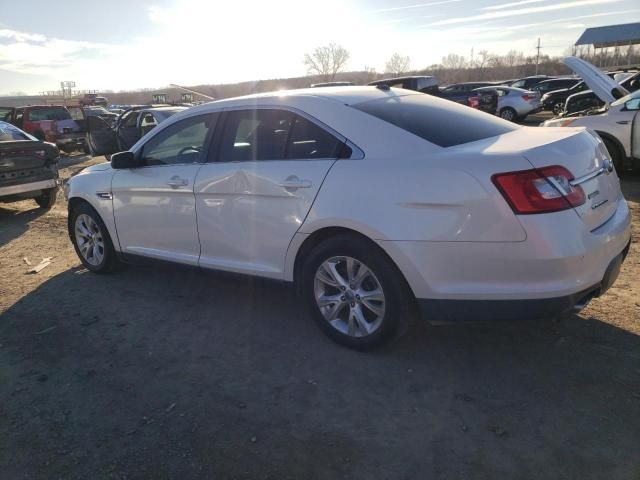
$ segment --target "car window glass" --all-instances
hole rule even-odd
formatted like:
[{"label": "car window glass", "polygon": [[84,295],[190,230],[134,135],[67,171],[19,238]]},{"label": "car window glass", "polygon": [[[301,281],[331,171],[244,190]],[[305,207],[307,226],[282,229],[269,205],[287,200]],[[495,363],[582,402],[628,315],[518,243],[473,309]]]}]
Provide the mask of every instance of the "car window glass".
[{"label": "car window glass", "polygon": [[199,115],[182,120],[167,127],[145,143],[142,153],[143,164],[148,166],[174,164],[196,163],[204,160],[205,143],[210,129],[214,127],[216,116],[206,115]]},{"label": "car window glass", "polygon": [[220,161],[226,162],[272,160],[281,160],[285,158],[285,149],[294,114],[288,111],[272,109],[255,109],[253,110],[244,110],[232,111],[228,113],[220,150]]},{"label": "car window glass", "polygon": [[127,115],[124,119],[122,126],[123,127],[136,127],[137,125],[137,121],[139,114],[139,112],[131,112],[131,113]]},{"label": "car window glass", "polygon": [[71,119],[69,112],[66,108],[62,107],[43,107],[29,110],[29,121],[57,120],[55,121],[63,120],[67,120]]},{"label": "car window glass", "polygon": [[525,80],[520,80],[518,81],[513,83],[512,86],[516,88],[523,88],[525,84]]},{"label": "car window glass", "polygon": [[0,142],[10,141],[14,141],[31,140],[35,142],[36,138],[30,135],[11,124],[2,122],[0,122]]},{"label": "car window glass", "polygon": [[153,125],[157,125],[157,122],[154,117],[151,113],[145,113],[141,121],[141,126],[144,127]]},{"label": "car window glass", "polygon": [[449,147],[495,136],[521,128],[514,124],[461,105],[424,94],[419,94],[373,100],[352,105],[357,109],[390,123],[441,147]]},{"label": "car window glass", "polygon": [[287,148],[286,158],[291,159],[336,158],[341,141],[317,125],[305,118],[295,115],[289,142]]}]

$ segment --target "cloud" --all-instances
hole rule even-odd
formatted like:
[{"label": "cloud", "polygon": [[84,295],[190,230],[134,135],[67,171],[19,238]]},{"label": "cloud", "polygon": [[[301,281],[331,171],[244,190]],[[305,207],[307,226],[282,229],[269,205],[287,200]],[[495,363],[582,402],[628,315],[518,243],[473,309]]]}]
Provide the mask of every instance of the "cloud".
[{"label": "cloud", "polygon": [[462,0],[443,0],[439,1],[427,3],[411,5],[398,7],[394,7],[372,10],[370,10],[369,13],[381,13],[404,10],[420,8],[431,6],[460,2]]},{"label": "cloud", "polygon": [[4,38],[14,40],[18,42],[43,42],[47,39],[44,35],[19,32],[14,30],[6,29],[0,29],[0,38]]},{"label": "cloud", "polygon": [[477,15],[462,17],[456,17],[449,19],[431,23],[431,26],[445,25],[474,22],[490,19],[505,18],[515,16],[554,11],[562,10],[572,8],[596,5],[616,3],[622,0],[579,0],[577,1],[560,3],[539,7],[533,7],[513,10],[489,12]]},{"label": "cloud", "polygon": [[489,6],[481,8],[480,10],[498,10],[511,7],[523,5],[543,2],[548,0],[524,0],[520,1]]}]

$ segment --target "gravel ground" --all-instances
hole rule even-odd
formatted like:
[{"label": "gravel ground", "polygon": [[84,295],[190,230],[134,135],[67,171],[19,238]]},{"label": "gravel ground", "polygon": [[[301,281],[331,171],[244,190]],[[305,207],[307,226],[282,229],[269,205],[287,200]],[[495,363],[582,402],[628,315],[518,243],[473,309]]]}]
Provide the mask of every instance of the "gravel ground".
[{"label": "gravel ground", "polygon": [[[407,337],[368,355],[343,349],[325,338],[301,309],[289,288],[281,284],[171,267],[130,266],[112,275],[96,276],[82,269],[66,234],[66,205],[61,198],[55,208],[43,214],[30,201],[0,206],[0,479],[338,479],[630,479],[640,479],[640,249],[636,241],[615,286],[580,314],[564,321],[464,323],[432,326],[420,322]],[[640,238],[640,176],[623,178],[623,188],[633,210],[635,238]],[[98,159],[76,156],[63,161],[65,178]],[[33,263],[52,256],[52,264],[37,274],[27,274],[26,256]]]}]

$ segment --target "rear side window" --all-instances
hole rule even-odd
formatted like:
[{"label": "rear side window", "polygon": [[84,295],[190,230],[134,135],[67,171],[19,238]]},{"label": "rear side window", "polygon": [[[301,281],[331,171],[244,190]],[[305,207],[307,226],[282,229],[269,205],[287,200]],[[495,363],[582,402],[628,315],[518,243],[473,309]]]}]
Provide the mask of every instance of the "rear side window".
[{"label": "rear side window", "polygon": [[286,159],[314,159],[337,158],[338,154],[338,150],[342,143],[331,134],[305,118],[295,115],[286,154]]},{"label": "rear side window", "polygon": [[369,101],[354,105],[353,107],[405,130],[441,147],[449,147],[492,137],[515,130],[521,127],[490,115],[465,106],[424,94],[385,98]]}]

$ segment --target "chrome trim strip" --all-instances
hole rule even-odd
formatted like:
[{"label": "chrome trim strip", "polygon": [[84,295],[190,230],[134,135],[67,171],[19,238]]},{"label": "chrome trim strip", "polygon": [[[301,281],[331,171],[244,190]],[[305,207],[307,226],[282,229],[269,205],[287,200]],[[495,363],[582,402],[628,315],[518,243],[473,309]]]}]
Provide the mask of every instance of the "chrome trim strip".
[{"label": "chrome trim strip", "polygon": [[609,171],[606,166],[600,168],[583,176],[573,180],[569,182],[571,186],[577,186],[588,181],[593,179]]},{"label": "chrome trim strip", "polygon": [[0,196],[17,194],[27,192],[40,190],[48,188],[52,188],[57,186],[56,179],[50,179],[41,181],[24,184],[17,185],[4,187],[0,187]]}]

